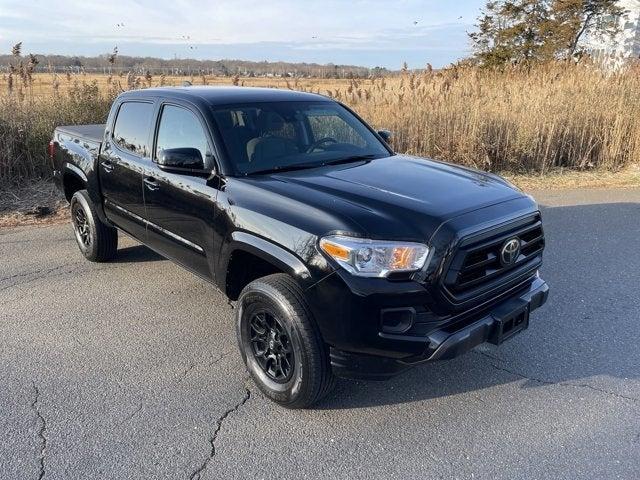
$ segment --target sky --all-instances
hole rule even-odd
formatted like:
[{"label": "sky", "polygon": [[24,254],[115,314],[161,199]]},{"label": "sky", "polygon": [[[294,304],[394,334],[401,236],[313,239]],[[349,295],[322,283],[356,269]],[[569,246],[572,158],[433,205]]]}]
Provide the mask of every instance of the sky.
[{"label": "sky", "polygon": [[10,54],[11,46],[19,41],[23,41],[23,53],[82,55],[89,56],[111,52],[116,44],[121,55],[148,56],[166,58],[233,59],[348,64],[399,69],[406,60],[410,68],[422,68],[429,62],[435,67],[446,65],[467,55],[470,51],[466,31],[471,31],[485,0],[324,0],[101,0],[72,1],[68,0],[28,1],[0,0],[0,51]]}]

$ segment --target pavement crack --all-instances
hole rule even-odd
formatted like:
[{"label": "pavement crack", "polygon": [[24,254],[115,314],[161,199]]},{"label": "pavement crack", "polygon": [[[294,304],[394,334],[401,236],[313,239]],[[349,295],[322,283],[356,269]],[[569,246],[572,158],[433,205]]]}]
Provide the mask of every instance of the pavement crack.
[{"label": "pavement crack", "polygon": [[21,244],[30,243],[34,241],[33,239],[25,239],[23,240],[17,240],[2,242],[0,242],[0,245]]},{"label": "pavement crack", "polygon": [[[12,275],[8,277],[0,278],[0,283],[11,279],[29,277],[21,281],[0,287],[0,292],[13,288],[19,287],[28,284],[44,279],[49,279],[75,273],[81,275],[96,273],[108,270],[126,269],[128,265],[119,265],[109,264],[103,267],[98,267],[92,266],[87,262],[73,262],[46,269]],[[1,304],[2,305],[13,302],[14,298],[9,300]],[[83,270],[83,266],[87,268]]]},{"label": "pavement crack", "polygon": [[[32,277],[0,288],[0,292],[15,287],[33,282],[46,277],[50,278],[75,272],[81,264],[80,261],[61,265],[54,267],[41,269],[29,272],[24,272],[0,278],[0,282],[27,277]],[[74,267],[61,272],[57,272],[67,267]],[[53,273],[55,275],[49,275]]]},{"label": "pavement crack", "polygon": [[237,411],[250,399],[251,393],[249,389],[245,387],[245,393],[242,399],[234,406],[225,411],[216,421],[216,426],[209,440],[210,449],[209,451],[209,455],[201,465],[189,476],[190,480],[200,480],[202,475],[216,454],[216,441],[224,422],[228,416]]},{"label": "pavement crack", "polygon": [[176,384],[182,382],[196,366],[198,364],[195,362],[191,362],[187,368],[182,372],[180,376],[176,382]]},{"label": "pavement crack", "polygon": [[142,402],[140,403],[139,403],[135,410],[134,410],[117,425],[121,426],[130,421],[142,410],[143,406]]},{"label": "pavement crack", "polygon": [[39,406],[40,393],[38,388],[35,383],[33,383],[34,395],[34,399],[31,404],[31,408],[34,412],[40,424],[40,427],[38,431],[38,437],[40,441],[40,445],[38,461],[39,465],[39,471],[38,480],[42,480],[45,475],[45,463],[47,443],[47,423],[40,411]]},{"label": "pavement crack", "polygon": [[216,364],[223,359],[235,352],[232,350],[230,351],[224,352],[207,364],[207,367],[210,367]]},{"label": "pavement crack", "polygon": [[79,262],[72,262],[74,263],[69,263],[50,268],[42,268],[34,271],[17,273],[17,274],[10,275],[6,277],[0,278],[0,282],[2,282],[16,278],[41,274],[45,275],[54,271],[68,266],[77,265]]},{"label": "pavement crack", "polygon": [[[619,399],[629,401],[635,403],[640,403],[640,399],[633,397],[616,393],[585,383],[561,382],[563,381],[556,382],[530,376],[524,374],[493,363],[489,363],[494,369],[508,373],[515,376],[545,385],[557,385],[565,387],[570,387],[588,389]],[[492,360],[500,362],[503,361],[496,357],[480,351],[474,350],[473,352]]]},{"label": "pavement crack", "polygon": [[[184,369],[178,378],[175,383],[178,384],[182,382],[197,366],[203,364],[193,361],[191,361],[188,367]],[[204,366],[208,368],[216,364],[234,352],[232,351],[228,351],[218,355]]]}]

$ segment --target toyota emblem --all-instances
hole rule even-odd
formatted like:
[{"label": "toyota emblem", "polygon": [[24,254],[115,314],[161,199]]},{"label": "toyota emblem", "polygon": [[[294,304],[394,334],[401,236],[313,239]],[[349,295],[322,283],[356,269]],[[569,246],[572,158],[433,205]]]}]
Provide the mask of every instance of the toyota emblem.
[{"label": "toyota emblem", "polygon": [[520,254],[521,244],[519,238],[515,237],[507,240],[504,244],[501,250],[500,257],[501,263],[505,266],[513,265],[516,261]]}]

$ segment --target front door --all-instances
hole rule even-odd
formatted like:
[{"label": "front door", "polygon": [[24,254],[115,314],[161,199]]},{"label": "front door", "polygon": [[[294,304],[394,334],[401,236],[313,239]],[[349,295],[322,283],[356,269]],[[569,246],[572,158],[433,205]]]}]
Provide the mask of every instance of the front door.
[{"label": "front door", "polygon": [[153,248],[198,274],[207,278],[212,278],[213,229],[216,211],[216,198],[217,190],[207,185],[207,179],[192,175],[163,171],[157,164],[155,160],[161,150],[177,148],[195,148],[200,151],[206,167],[213,169],[213,158],[210,140],[205,127],[198,114],[186,107],[170,104],[161,106],[155,144],[154,161],[145,165],[143,180],[147,223],[147,243]]},{"label": "front door", "polygon": [[104,199],[105,214],[117,226],[142,241],[146,240],[145,210],[142,177],[144,164],[151,163],[150,154],[151,129],[154,110],[154,104],[149,102],[126,101],[119,106],[112,130],[107,136],[103,144],[98,166],[100,183]]}]

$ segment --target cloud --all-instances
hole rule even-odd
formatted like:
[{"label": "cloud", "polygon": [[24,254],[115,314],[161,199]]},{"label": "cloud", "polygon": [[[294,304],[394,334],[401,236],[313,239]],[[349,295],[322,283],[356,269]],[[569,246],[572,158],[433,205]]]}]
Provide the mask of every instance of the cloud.
[{"label": "cloud", "polygon": [[353,53],[348,63],[363,64],[358,57],[363,52],[412,52],[449,52],[449,62],[466,53],[467,44],[465,33],[483,1],[445,2],[439,0],[353,1],[327,0],[217,0],[213,2],[190,0],[123,0],[74,2],[69,0],[50,1],[34,0],[26,7],[16,0],[3,0],[3,11],[0,17],[0,32],[4,50],[14,41],[23,41],[25,50],[38,47],[40,52],[77,54],[85,52],[101,53],[112,49],[116,43],[123,54],[128,54],[127,48],[137,52],[146,44],[148,52],[163,52],[161,56],[168,57],[186,52],[224,52],[232,51],[245,52],[252,47],[269,61],[281,58],[280,47],[290,54],[296,51],[300,61],[325,56],[319,55],[325,48],[332,52]]}]

